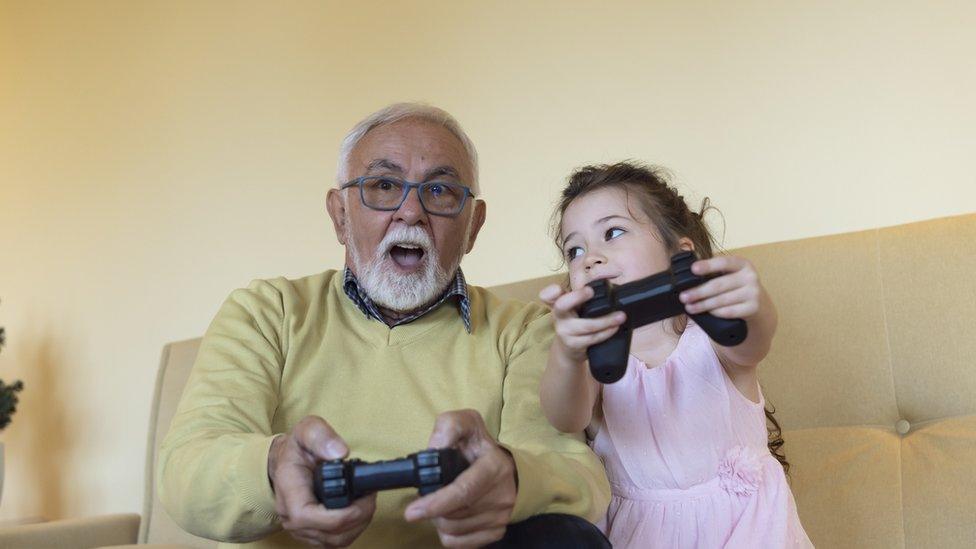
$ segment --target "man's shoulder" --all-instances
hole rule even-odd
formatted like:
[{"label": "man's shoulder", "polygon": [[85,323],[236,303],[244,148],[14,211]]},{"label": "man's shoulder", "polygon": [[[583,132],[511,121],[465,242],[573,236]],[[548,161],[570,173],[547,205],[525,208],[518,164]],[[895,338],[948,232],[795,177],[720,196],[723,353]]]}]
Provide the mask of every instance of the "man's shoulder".
[{"label": "man's shoulder", "polygon": [[264,302],[286,308],[300,304],[314,302],[324,298],[335,288],[341,288],[342,273],[333,269],[322,272],[297,278],[289,278],[284,276],[254,279],[245,287],[234,290],[229,298],[237,301]]},{"label": "man's shoulder", "polygon": [[549,309],[540,302],[530,302],[500,295],[492,289],[479,286],[468,285],[468,291],[472,306],[472,314],[478,313],[488,324],[503,327],[517,325],[526,326],[537,321],[548,322]]},{"label": "man's shoulder", "polygon": [[540,314],[545,314],[549,310],[542,303],[533,301],[528,301],[503,295],[493,289],[469,284],[468,289],[469,294],[474,298],[480,299],[486,308],[495,311],[523,311]]}]

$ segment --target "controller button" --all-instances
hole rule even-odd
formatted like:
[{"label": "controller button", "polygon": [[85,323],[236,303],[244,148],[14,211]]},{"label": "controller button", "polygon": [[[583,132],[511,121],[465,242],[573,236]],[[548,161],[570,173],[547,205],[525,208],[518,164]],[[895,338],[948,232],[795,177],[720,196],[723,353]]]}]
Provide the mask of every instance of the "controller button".
[{"label": "controller button", "polygon": [[422,484],[430,484],[439,483],[441,478],[441,468],[436,466],[434,467],[426,468],[419,470],[419,479]]}]

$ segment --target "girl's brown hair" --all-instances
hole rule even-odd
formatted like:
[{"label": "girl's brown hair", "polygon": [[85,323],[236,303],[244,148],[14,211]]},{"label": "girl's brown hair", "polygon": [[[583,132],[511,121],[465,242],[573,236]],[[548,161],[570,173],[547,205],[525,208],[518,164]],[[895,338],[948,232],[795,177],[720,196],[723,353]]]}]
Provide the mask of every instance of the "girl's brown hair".
[{"label": "girl's brown hair", "polygon": [[[628,199],[635,198],[638,205],[654,226],[670,255],[679,252],[679,240],[685,236],[693,242],[696,255],[703,260],[712,257],[719,246],[704,221],[704,215],[711,210],[717,211],[705,197],[698,211],[691,211],[685,200],[669,182],[670,176],[665,169],[632,161],[625,161],[612,164],[586,166],[575,171],[569,178],[552,219],[552,229],[555,243],[563,259],[561,230],[562,220],[566,210],[575,199],[600,189],[609,188],[620,188],[627,192]],[[784,443],[781,427],[774,416],[775,408],[765,408],[770,453],[782,464],[785,472],[789,473],[790,465],[781,449]],[[676,323],[676,330],[680,333],[683,329],[685,318],[681,315]]]}]

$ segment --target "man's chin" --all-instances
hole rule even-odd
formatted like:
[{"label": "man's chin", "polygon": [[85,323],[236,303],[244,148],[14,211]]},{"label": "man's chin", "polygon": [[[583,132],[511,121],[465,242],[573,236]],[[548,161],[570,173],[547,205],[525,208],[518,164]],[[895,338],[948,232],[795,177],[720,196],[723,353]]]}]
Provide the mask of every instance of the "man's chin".
[{"label": "man's chin", "polygon": [[402,265],[387,257],[378,265],[379,269],[374,269],[367,280],[361,280],[366,286],[367,293],[376,304],[386,309],[402,313],[414,311],[434,300],[443,290],[436,274],[432,273],[424,260],[415,265]]}]

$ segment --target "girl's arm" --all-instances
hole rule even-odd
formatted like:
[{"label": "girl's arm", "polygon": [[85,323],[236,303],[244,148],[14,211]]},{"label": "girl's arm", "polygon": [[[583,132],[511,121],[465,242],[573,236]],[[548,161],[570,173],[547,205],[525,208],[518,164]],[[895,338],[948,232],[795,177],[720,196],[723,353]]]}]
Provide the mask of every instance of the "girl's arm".
[{"label": "girl's arm", "polygon": [[778,317],[774,304],[759,279],[758,273],[748,260],[735,256],[719,256],[695,262],[691,268],[696,275],[722,274],[717,277],[695,288],[683,292],[680,297],[688,313],[696,314],[706,312],[721,318],[741,318],[747,322],[748,334],[746,340],[736,346],[725,347],[712,342],[715,351],[733,379],[738,375],[746,375],[754,378],[756,365],[768,354],[777,325]]},{"label": "girl's arm", "polygon": [[578,307],[593,296],[593,290],[589,286],[567,293],[558,285],[552,285],[540,291],[540,298],[551,307],[556,335],[550,348],[548,361],[540,385],[541,406],[547,418],[554,427],[561,431],[571,433],[583,431],[590,423],[594,407],[600,393],[600,385],[589,373],[586,362],[586,350],[589,346],[606,340],[617,330],[625,318],[624,313],[618,312],[595,319],[580,319],[576,313]]}]

